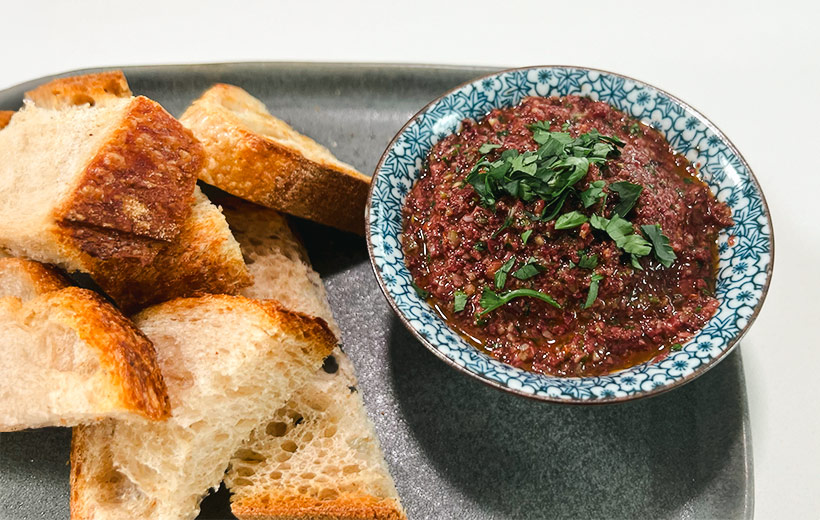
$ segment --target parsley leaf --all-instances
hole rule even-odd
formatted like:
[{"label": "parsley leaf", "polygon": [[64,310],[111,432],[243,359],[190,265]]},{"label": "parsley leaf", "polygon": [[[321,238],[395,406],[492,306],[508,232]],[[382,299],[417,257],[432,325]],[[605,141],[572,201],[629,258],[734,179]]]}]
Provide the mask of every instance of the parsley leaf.
[{"label": "parsley leaf", "polygon": [[661,264],[667,268],[673,264],[677,257],[670,245],[668,237],[663,234],[661,228],[657,223],[653,225],[645,225],[641,226],[642,231],[649,239],[652,243],[654,255]]},{"label": "parsley leaf", "polygon": [[526,264],[521,267],[512,274],[516,279],[525,280],[530,278],[539,274],[545,270],[545,268],[539,264],[538,264],[536,259],[531,257]]},{"label": "parsley leaf", "polygon": [[618,155],[624,143],[615,136],[605,136],[594,130],[574,138],[567,132],[552,132],[548,121],[541,121],[529,126],[534,141],[540,145],[537,151],[520,152],[514,149],[504,150],[496,161],[490,161],[485,155],[500,145],[485,143],[478,151],[483,155],[466,176],[466,182],[472,186],[483,206],[492,208],[501,196],[510,195],[526,202],[539,198],[547,203],[546,207],[555,214],[559,213],[569,189],[586,175],[591,164],[598,164]]},{"label": "parsley leaf", "polygon": [[585,254],[581,254],[578,264],[577,263],[578,267],[586,269],[593,269],[597,266],[598,262],[598,255],[591,255],[589,256]]},{"label": "parsley leaf", "polygon": [[597,200],[603,197],[604,195],[603,189],[606,184],[605,181],[600,180],[590,183],[589,188],[583,192],[579,193],[579,197],[585,208],[587,208],[595,204]]},{"label": "parsley leaf", "polygon": [[683,348],[682,344],[678,343],[676,343],[672,345],[671,344],[670,351],[674,352],[682,350]]},{"label": "parsley leaf", "polygon": [[463,291],[457,290],[454,293],[454,312],[459,312],[463,311],[466,305],[467,299],[467,295]]},{"label": "parsley leaf", "polygon": [[609,184],[609,189],[615,192],[619,195],[620,199],[613,212],[624,218],[635,205],[643,189],[643,186],[625,181],[621,181]]},{"label": "parsley leaf", "polygon": [[590,223],[593,228],[603,231],[605,231],[610,221],[610,220],[604,217],[594,214],[590,218]]},{"label": "parsley leaf", "polygon": [[485,251],[487,248],[486,242],[482,241],[477,241],[473,247],[476,251]]},{"label": "parsley leaf", "polygon": [[484,155],[490,152],[490,151],[501,147],[501,145],[500,144],[488,143],[483,143],[479,149],[479,153],[483,155]]},{"label": "parsley leaf", "polygon": [[526,245],[527,242],[533,231],[532,229],[528,229],[521,234],[522,245]]},{"label": "parsley leaf", "polygon": [[599,285],[599,282],[605,278],[601,275],[596,273],[592,273],[590,280],[589,291],[585,302],[581,308],[585,309],[589,308],[594,302],[597,298]]},{"label": "parsley leaf", "polygon": [[506,282],[508,273],[512,268],[515,262],[515,257],[511,257],[508,261],[503,264],[494,274],[494,280],[496,287],[500,289],[503,288]]},{"label": "parsley leaf", "polygon": [[429,291],[427,291],[421,288],[413,281],[411,284],[417,295],[422,299],[427,299],[430,295]]},{"label": "parsley leaf", "polygon": [[587,222],[589,218],[577,211],[571,211],[573,212],[566,213],[562,215],[556,220],[555,227],[556,230],[575,228]]},{"label": "parsley leaf", "polygon": [[484,310],[476,315],[480,317],[485,315],[502,306],[516,298],[523,297],[533,297],[544,301],[557,308],[561,308],[561,305],[548,295],[536,290],[523,288],[498,294],[493,291],[488,287],[484,287],[480,302],[481,306]]}]

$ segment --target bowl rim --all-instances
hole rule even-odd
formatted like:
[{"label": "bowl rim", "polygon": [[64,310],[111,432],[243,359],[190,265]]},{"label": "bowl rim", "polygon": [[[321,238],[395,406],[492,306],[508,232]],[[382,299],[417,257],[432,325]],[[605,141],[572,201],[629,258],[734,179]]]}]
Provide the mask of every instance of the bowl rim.
[{"label": "bowl rim", "polygon": [[[765,302],[772,279],[775,256],[775,236],[770,209],[759,181],[745,158],[731,140],[708,118],[688,103],[664,90],[646,82],[618,73],[596,68],[573,65],[532,65],[503,69],[478,76],[449,89],[422,107],[401,127],[387,145],[375,167],[370,183],[365,209],[365,235],[370,263],[380,289],[394,313],[415,338],[421,342],[426,348],[452,368],[477,380],[488,386],[536,401],[572,405],[599,405],[621,403],[660,395],[693,381],[714,367],[736,348],[757,318]],[[383,164],[396,143],[408,127],[432,106],[444,98],[469,85],[478,83],[485,79],[513,72],[556,68],[570,68],[600,73],[621,78],[650,88],[664,95],[696,116],[716,135],[723,141],[746,169],[760,196],[764,215],[769,228],[770,258],[766,271],[766,278],[759,301],[744,326],[728,343],[727,347],[707,363],[699,366],[691,373],[669,384],[625,396],[593,399],[563,398],[524,392],[487,378],[455,362],[437,349],[411,325],[390,294],[375,261],[371,232],[370,217],[375,184]],[[451,331],[451,327],[442,320]]]}]

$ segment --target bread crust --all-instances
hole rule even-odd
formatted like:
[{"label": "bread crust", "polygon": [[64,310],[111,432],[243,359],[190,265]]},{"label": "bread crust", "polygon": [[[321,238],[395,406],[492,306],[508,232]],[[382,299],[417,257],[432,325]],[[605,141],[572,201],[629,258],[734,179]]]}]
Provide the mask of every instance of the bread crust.
[{"label": "bread crust", "polygon": [[206,210],[194,207],[194,213],[185,221],[180,233],[175,240],[160,251],[149,265],[141,266],[139,260],[127,259],[97,260],[93,268],[94,279],[113,300],[128,314],[151,305],[177,298],[194,296],[200,294],[234,294],[251,284],[252,280],[240,250],[222,214],[203,194],[197,192],[194,205],[207,206]]},{"label": "bread crust", "polygon": [[42,263],[26,259],[14,257],[8,257],[4,258],[0,258],[0,270],[5,271],[15,271],[29,278],[31,287],[36,295],[41,295],[50,292],[56,291],[70,286],[69,281],[60,273],[54,268]]},{"label": "bread crust", "polygon": [[196,176],[203,163],[203,149],[191,133],[156,103],[144,97],[136,97],[130,104],[119,126],[88,164],[64,202],[54,210],[53,216],[64,238],[64,246],[73,245],[92,257],[105,258],[136,258],[144,264],[151,261],[163,244],[169,242],[177,236],[190,211]]},{"label": "bread crust", "polygon": [[11,119],[15,112],[6,110],[0,110],[0,129],[5,128],[9,123]]},{"label": "bread crust", "polygon": [[130,98],[132,94],[124,75],[120,70],[97,73],[55,79],[25,93],[25,98],[44,108],[59,109],[87,104],[93,106],[114,98]]},{"label": "bread crust", "polygon": [[351,496],[324,501],[319,501],[299,495],[282,495],[258,496],[231,503],[231,512],[241,520],[405,520],[406,517],[398,503],[392,499],[378,499],[369,495]]},{"label": "bread crust", "polygon": [[221,104],[220,99],[238,99],[242,103],[242,98],[250,95],[243,90],[230,85],[217,84],[206,92],[185,111],[180,121],[193,130],[205,147],[208,157],[200,174],[200,179],[234,195],[284,212],[357,234],[364,235],[364,211],[370,181],[368,177],[341,163],[310,160],[297,150],[258,133],[247,127],[239,117]]},{"label": "bread crust", "polygon": [[60,322],[76,331],[80,339],[99,352],[101,366],[110,377],[112,386],[119,389],[118,408],[131,411],[152,420],[161,420],[170,416],[171,408],[164,381],[157,362],[156,352],[151,341],[117,310],[93,291],[76,287],[68,287],[42,296],[43,312],[49,313],[50,319]]}]

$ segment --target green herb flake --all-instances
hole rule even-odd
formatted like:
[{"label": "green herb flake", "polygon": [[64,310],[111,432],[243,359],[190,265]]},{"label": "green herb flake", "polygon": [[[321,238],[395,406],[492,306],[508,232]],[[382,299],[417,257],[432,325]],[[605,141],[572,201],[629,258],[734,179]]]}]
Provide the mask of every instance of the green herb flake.
[{"label": "green herb flake", "polygon": [[463,311],[466,305],[467,301],[467,295],[463,291],[457,290],[454,293],[454,312],[459,312]]},{"label": "green herb flake", "polygon": [[526,264],[521,267],[512,274],[516,279],[525,280],[531,278],[539,274],[545,270],[545,268],[539,264],[538,264],[536,259],[531,257]]},{"label": "green herb flake", "polygon": [[514,265],[515,261],[515,257],[511,257],[508,261],[503,264],[495,273],[494,278],[495,286],[500,289],[502,289],[506,283],[507,277],[508,274]]},{"label": "green herb flake", "polygon": [[477,241],[473,247],[474,250],[479,251],[485,251],[487,248],[486,242],[482,241]]},{"label": "green herb flake", "polygon": [[562,124],[561,129],[564,133],[565,132],[571,127],[571,123],[570,121],[566,121]]},{"label": "green herb flake", "polygon": [[416,293],[419,297],[419,298],[424,299],[426,300],[429,296],[430,295],[429,291],[427,291],[419,287],[415,282],[411,282],[411,284]]},{"label": "green herb flake", "polygon": [[629,134],[633,136],[639,135],[643,135],[643,132],[639,123],[635,122],[636,123],[632,123],[629,127]]},{"label": "green herb flake", "polygon": [[598,255],[591,255],[581,254],[578,264],[579,268],[590,269],[594,269],[598,264]]},{"label": "green herb flake", "polygon": [[500,144],[488,143],[483,143],[479,149],[479,153],[483,155],[487,154],[492,150],[500,148],[501,146]]},{"label": "green herb flake", "polygon": [[578,211],[571,211],[573,212],[566,213],[562,215],[556,220],[555,227],[556,230],[569,229],[577,227],[587,222],[588,218]]},{"label": "green herb flake", "polygon": [[522,233],[520,237],[522,242],[522,245],[526,245],[527,242],[530,236],[532,235],[533,231],[532,229],[528,229]]},{"label": "green herb flake", "polygon": [[681,351],[683,348],[682,344],[678,343],[676,343],[672,345],[671,344],[670,351],[674,352]]},{"label": "green herb flake", "polygon": [[656,224],[652,225],[645,225],[641,226],[642,231],[652,243],[652,249],[655,257],[664,267],[668,268],[673,264],[677,257],[674,251],[671,247],[668,237],[663,234],[659,225]]},{"label": "green herb flake", "polygon": [[591,276],[588,294],[585,302],[582,307],[584,309],[591,307],[594,302],[597,298],[599,286],[599,282],[605,278],[601,275],[594,272]]},{"label": "green herb flake", "polygon": [[609,185],[610,190],[618,194],[620,199],[614,210],[617,215],[624,217],[630,212],[637,202],[640,195],[643,190],[643,186],[625,181],[620,181]]},{"label": "green herb flake", "polygon": [[587,208],[595,204],[597,201],[605,196],[603,189],[606,185],[605,181],[599,180],[591,183],[590,184],[588,189],[579,193],[579,197],[585,208]]},{"label": "green herb flake", "polygon": [[557,308],[561,308],[561,305],[550,296],[542,292],[536,290],[523,288],[498,294],[488,287],[484,287],[480,302],[481,306],[484,310],[477,314],[479,318],[506,304],[515,298],[526,297],[531,297],[539,299]]}]

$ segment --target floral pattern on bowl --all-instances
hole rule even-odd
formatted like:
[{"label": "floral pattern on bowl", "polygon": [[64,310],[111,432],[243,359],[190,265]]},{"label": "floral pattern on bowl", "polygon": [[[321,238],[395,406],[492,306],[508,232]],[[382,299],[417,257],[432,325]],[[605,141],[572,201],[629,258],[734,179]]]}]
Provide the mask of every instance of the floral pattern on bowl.
[{"label": "floral pattern on bowl", "polygon": [[[409,330],[443,360],[488,384],[517,394],[548,401],[587,403],[620,401],[656,394],[694,379],[730,352],[753,322],[764,300],[771,277],[774,247],[769,211],[757,181],[739,152],[709,120],[681,101],[650,85],[613,73],[576,67],[545,66],[504,71],[474,80],[443,95],[413,117],[388,146],[374,174],[366,214],[369,251],[376,276],[387,299]],[[478,120],[493,108],[514,106],[527,96],[561,96],[575,93],[604,101],[662,132],[675,150],[694,163],[714,194],[731,208],[735,226],[722,231],[718,238],[719,260],[716,295],[721,305],[713,318],[680,350],[665,357],[605,376],[562,378],[528,372],[502,363],[471,346],[457,334],[415,293],[400,243],[402,207],[409,190],[420,174],[426,155],[437,141],[458,130],[463,119]]]}]

